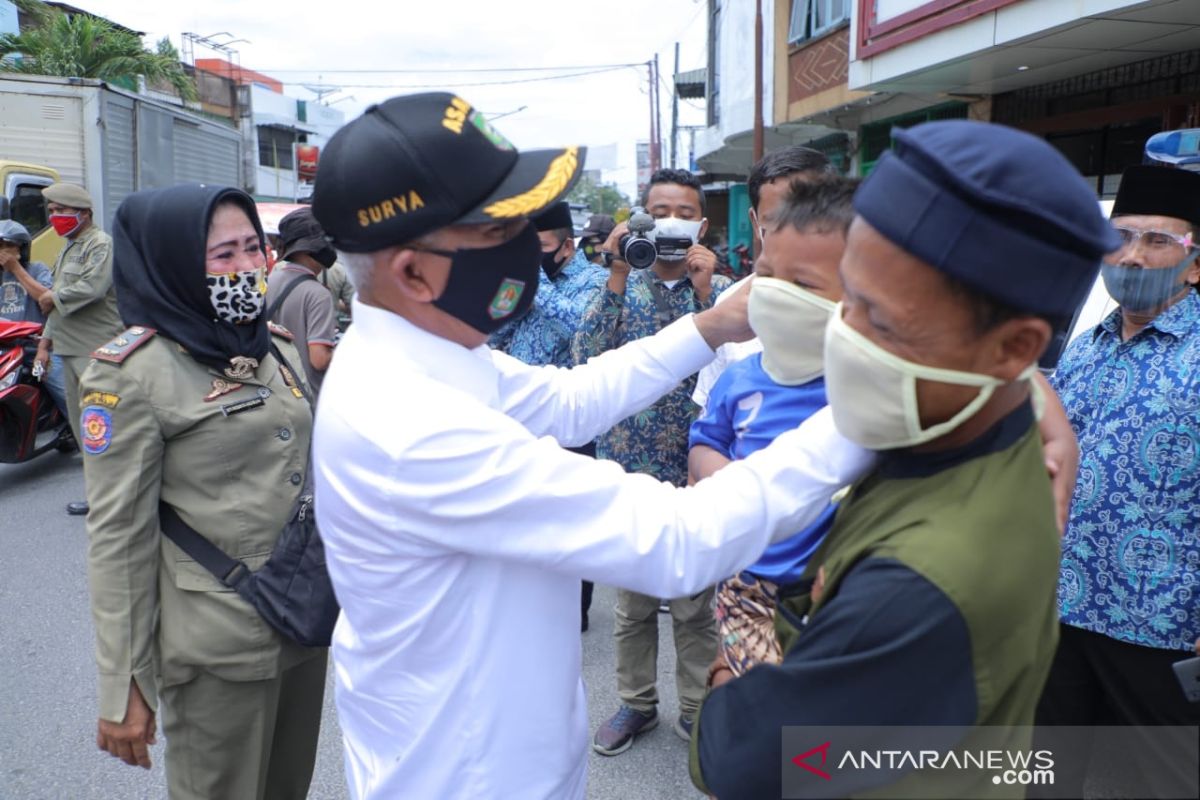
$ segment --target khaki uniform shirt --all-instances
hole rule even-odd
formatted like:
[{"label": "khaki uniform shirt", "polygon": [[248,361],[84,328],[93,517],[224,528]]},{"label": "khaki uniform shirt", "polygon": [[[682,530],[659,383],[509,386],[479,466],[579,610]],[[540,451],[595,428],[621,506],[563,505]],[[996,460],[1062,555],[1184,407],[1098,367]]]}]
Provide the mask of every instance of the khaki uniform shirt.
[{"label": "khaki uniform shirt", "polygon": [[339,314],[349,314],[355,292],[353,285],[350,281],[345,266],[338,260],[330,267],[321,272],[318,279],[329,291],[333,297],[335,309]]},{"label": "khaki uniform shirt", "polygon": [[[80,379],[82,444],[89,510],[88,568],[99,672],[100,718],[119,722],[125,713],[130,679],[135,678],[145,699],[154,707],[158,675],[165,687],[186,682],[202,670],[230,681],[263,680],[317,652],[283,640],[245,601],[159,533],[159,500],[173,506],[184,521],[227,553],[256,569],[267,560],[302,488],[311,439],[312,414],[295,381],[268,353],[253,378],[241,385],[190,357],[180,345],[164,337],[132,328],[102,349],[104,353],[124,361],[93,360]],[[300,359],[288,340],[272,338],[297,371]]]},{"label": "khaki uniform shirt", "polygon": [[53,351],[58,355],[84,356],[125,329],[118,312],[112,274],[112,238],[93,224],[66,245],[53,267],[54,283],[52,293],[54,304],[46,323],[45,336],[53,341]]}]

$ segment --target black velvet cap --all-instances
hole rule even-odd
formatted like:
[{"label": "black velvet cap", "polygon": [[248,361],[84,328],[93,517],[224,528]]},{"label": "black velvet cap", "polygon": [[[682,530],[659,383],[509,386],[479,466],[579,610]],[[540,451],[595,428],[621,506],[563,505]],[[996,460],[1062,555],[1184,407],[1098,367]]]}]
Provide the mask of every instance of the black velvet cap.
[{"label": "black velvet cap", "polygon": [[573,236],[574,225],[570,210],[570,204],[566,201],[560,201],[553,205],[532,220],[537,231],[550,231],[564,229],[571,231]]},{"label": "black velvet cap", "polygon": [[1128,168],[1124,171],[1111,216],[1132,215],[1164,216],[1182,220],[1200,228],[1200,174],[1173,167],[1149,165],[1136,165]]}]

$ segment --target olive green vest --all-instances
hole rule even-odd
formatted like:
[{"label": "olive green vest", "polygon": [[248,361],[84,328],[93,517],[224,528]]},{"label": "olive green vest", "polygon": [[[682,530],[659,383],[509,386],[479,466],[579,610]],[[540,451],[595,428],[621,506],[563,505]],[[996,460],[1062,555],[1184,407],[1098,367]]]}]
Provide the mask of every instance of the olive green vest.
[{"label": "olive green vest", "polygon": [[[883,477],[877,472],[856,485],[841,506],[829,536],[810,561],[805,577],[810,580],[823,565],[826,579],[821,600],[814,603],[808,594],[783,599],[782,604],[796,620],[819,614],[824,603],[836,595],[840,581],[859,560],[871,557],[893,559],[915,571],[939,588],[961,612],[970,636],[977,702],[976,726],[1030,726],[1056,648],[1058,633],[1056,596],[1060,551],[1052,496],[1037,428],[1033,427],[1015,444],[1001,451],[971,459],[927,477],[897,479]],[[948,771],[919,777],[914,774],[887,788],[888,793],[915,791],[921,797],[957,797],[1023,796],[1024,788],[979,783],[977,773]],[[777,632],[786,654],[803,634],[781,612],[776,619]],[[1027,749],[1030,732],[1018,732],[1010,745]]]}]

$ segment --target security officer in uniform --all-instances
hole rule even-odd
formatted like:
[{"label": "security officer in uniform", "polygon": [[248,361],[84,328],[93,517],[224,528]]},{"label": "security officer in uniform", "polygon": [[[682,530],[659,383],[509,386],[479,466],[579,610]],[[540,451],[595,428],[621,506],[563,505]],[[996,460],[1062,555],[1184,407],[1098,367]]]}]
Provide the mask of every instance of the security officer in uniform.
[{"label": "security officer in uniform", "polygon": [[118,210],[115,227],[116,281],[122,318],[130,327],[95,351],[81,382],[81,437],[88,497],[89,573],[99,672],[98,746],[131,765],[147,767],[159,712],[167,738],[166,767],[170,798],[304,798],[315,758],[325,677],[326,649],[302,647],[281,637],[242,599],[160,533],[159,503],[169,504],[186,524],[255,570],[268,558],[300,492],[307,466],[312,420],[291,335],[262,318],[264,267],[261,229],[252,199],[237,189],[186,185],[131,195]]},{"label": "security officer in uniform", "polygon": [[[78,383],[93,350],[119,333],[123,328],[117,308],[112,276],[112,239],[93,222],[93,199],[80,185],[57,183],[43,190],[50,222],[58,234],[68,240],[52,270],[54,280],[52,291],[39,300],[39,307],[48,318],[36,358],[47,369],[51,350],[62,359],[68,416],[76,440],[80,442]],[[72,502],[67,505],[67,513],[79,515],[89,512],[85,502]]]}]

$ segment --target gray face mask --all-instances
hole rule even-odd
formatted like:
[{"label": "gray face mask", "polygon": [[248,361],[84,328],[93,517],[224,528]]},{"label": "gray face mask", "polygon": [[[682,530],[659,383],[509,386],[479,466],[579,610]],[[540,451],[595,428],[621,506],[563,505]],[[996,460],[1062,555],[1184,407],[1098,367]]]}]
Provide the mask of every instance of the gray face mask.
[{"label": "gray face mask", "polygon": [[1106,264],[1102,265],[1101,274],[1108,293],[1124,309],[1135,311],[1148,311],[1162,307],[1186,286],[1183,276],[1196,258],[1196,253],[1193,249],[1181,262],[1171,267],[1150,269]]}]

